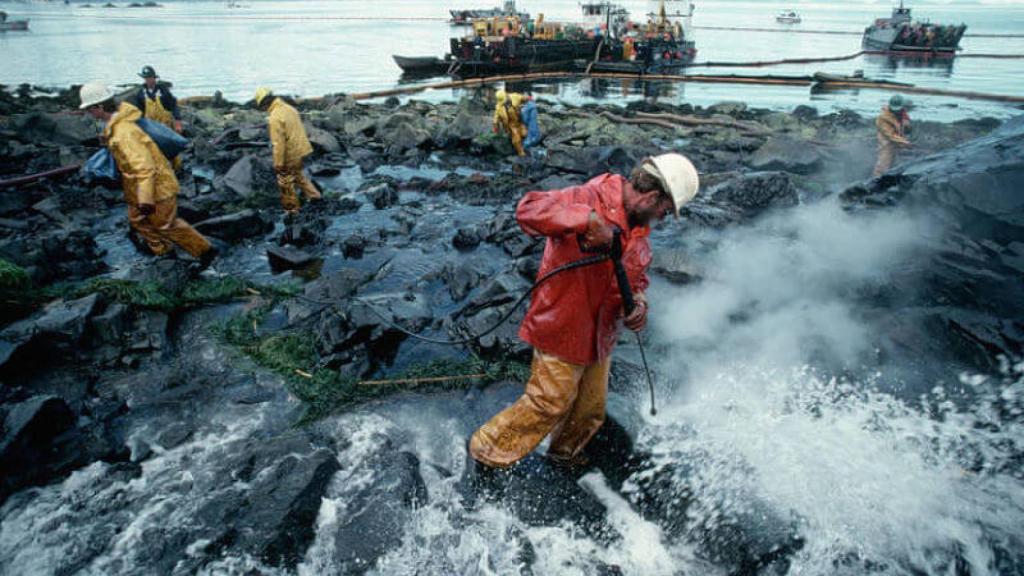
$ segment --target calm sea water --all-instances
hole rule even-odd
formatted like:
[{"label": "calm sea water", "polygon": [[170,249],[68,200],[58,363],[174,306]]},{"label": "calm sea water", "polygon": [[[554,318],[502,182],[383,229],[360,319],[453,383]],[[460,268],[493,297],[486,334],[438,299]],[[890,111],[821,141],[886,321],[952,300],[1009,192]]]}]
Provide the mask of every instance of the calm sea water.
[{"label": "calm sea water", "polygon": [[[464,32],[443,22],[449,7],[488,7],[499,0],[381,0],[377,1],[325,0],[266,1],[242,0],[243,8],[228,9],[226,2],[187,2],[163,0],[161,9],[127,8],[125,0],[113,0],[117,8],[101,8],[102,0],[94,6],[0,2],[0,7],[15,17],[31,17],[30,33],[0,33],[0,83],[63,86],[99,78],[111,83],[130,83],[141,65],[150,64],[175,85],[178,95],[201,95],[220,90],[230,99],[247,100],[258,85],[268,85],[279,91],[307,96],[336,92],[360,92],[391,88],[400,82],[400,72],[390,55],[443,55],[450,37]],[[845,55],[859,50],[862,27],[891,10],[889,2],[731,2],[697,2],[695,18],[698,61],[746,61]],[[925,63],[873,56],[842,62],[754,68],[696,68],[695,73],[808,75],[816,71],[847,74],[861,68],[868,77],[889,79],[928,87],[1024,95],[1024,60],[957,58]],[[875,91],[811,94],[808,88],[689,84],[655,87],[663,99],[704,105],[723,100],[743,100],[754,105],[786,109],[809,103],[825,110],[844,107],[871,113],[889,94]],[[964,54],[1024,54],[1024,3],[971,4],[930,2],[913,4],[915,16],[943,23],[967,23],[969,34],[1018,34],[1012,38],[969,36],[963,42]],[[621,101],[643,97],[642,85],[583,81],[534,87],[548,97],[574,102],[602,99]],[[981,115],[1011,116],[1021,110],[1008,105],[939,97],[918,97],[917,115],[948,119]],[[775,13],[792,6],[805,20],[791,29],[849,31],[850,35],[723,31],[706,27],[787,28],[774,22]],[[519,8],[557,20],[578,20],[577,1],[520,1]],[[657,4],[646,0],[623,1],[634,15],[649,12]],[[460,97],[457,91],[445,90],[415,96],[434,101]]]}]

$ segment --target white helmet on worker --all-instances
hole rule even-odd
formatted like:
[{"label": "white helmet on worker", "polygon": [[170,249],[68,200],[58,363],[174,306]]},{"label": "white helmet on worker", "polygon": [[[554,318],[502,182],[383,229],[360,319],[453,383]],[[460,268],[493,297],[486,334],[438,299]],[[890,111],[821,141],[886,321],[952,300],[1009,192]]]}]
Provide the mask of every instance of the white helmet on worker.
[{"label": "white helmet on worker", "polygon": [[677,217],[682,206],[694,198],[699,190],[699,178],[697,170],[685,156],[677,153],[668,153],[647,158],[642,165],[645,171],[657,178],[666,192],[671,196],[674,206],[674,212]]},{"label": "white helmet on worker", "polygon": [[79,95],[81,103],[79,108],[84,110],[96,105],[101,104],[112,98],[117,94],[101,81],[92,81],[85,84],[80,88]]}]

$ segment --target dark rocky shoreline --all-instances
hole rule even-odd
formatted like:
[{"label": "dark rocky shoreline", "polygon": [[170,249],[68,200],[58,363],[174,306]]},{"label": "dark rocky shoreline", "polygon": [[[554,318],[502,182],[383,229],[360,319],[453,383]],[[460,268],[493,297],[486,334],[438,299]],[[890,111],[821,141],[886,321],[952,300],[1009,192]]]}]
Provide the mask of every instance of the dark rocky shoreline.
[{"label": "dark rocky shoreline", "polygon": [[[666,223],[654,232],[654,274],[661,289],[701,282],[700,245],[688,231],[723,231],[801,205],[842,197],[848,210],[933,210],[957,231],[940,239],[933,257],[877,294],[861,295],[891,326],[878,345],[892,355],[918,356],[923,380],[930,359],[944,358],[966,369],[995,370],[1002,357],[1021,356],[1024,333],[1020,285],[1024,256],[1019,188],[1024,179],[1024,126],[987,119],[944,124],[915,119],[913,157],[877,181],[865,181],[874,162],[874,121],[849,112],[822,115],[804,105],[787,114],[725,103],[704,109],[660,103],[576,107],[539,101],[545,153],[515,159],[507,142],[490,134],[490,108],[481,94],[448,104],[389,101],[363,105],[341,94],[300,104],[315,152],[306,165],[326,197],[286,225],[278,203],[263,115],[245,105],[206,102],[183,108],[192,144],[181,179],[180,214],[217,242],[223,255],[203,274],[189,257],[157,260],[136,248],[129,236],[120,192],[74,176],[0,190],[0,255],[4,301],[0,331],[0,505],[4,523],[43,531],[47,548],[73,537],[74,552],[46,560],[51,571],[190,573],[228,558],[251,557],[261,565],[294,570],[314,541],[321,498],[345,499],[356,512],[341,520],[333,556],[343,572],[363,572],[398,542],[410,510],[430,500],[421,475],[440,473],[405,445],[399,429],[384,433],[379,447],[348,461],[354,431],[335,431],[339,409],[370,418],[421,403],[457,412],[465,435],[519,387],[514,375],[530,352],[515,336],[522,308],[496,332],[464,350],[409,340],[366,307],[368,302],[408,330],[438,338],[463,338],[479,333],[501,316],[534,278],[543,244],[523,235],[513,219],[514,204],[523,191],[566,187],[608,170],[626,174],[639,159],[670,147],[688,154],[703,174],[702,193],[684,212],[682,224]],[[71,111],[77,98],[70,89],[42,99],[0,91],[0,181],[82,161],[98,146],[96,125]],[[706,556],[733,573],[774,573],[800,541],[781,520],[765,531],[722,530]],[[494,364],[488,383],[445,392],[405,392],[360,406],[357,379],[442,372],[445,365],[467,372]],[[561,484],[531,462],[516,482],[524,511],[532,498],[565,497],[543,524],[571,517],[606,532],[599,505],[573,482]],[[633,451],[627,429],[611,423],[593,453],[609,480],[643,469],[644,454]],[[635,504],[674,534],[683,534],[680,518],[653,477]],[[130,551],[112,551],[142,510],[162,517]],[[25,510],[57,510],[81,501],[82,513],[62,514],[60,527],[35,524]],[[624,345],[612,385],[617,394],[631,394],[630,348]],[[612,402],[611,416],[622,423],[633,418],[626,402]],[[364,485],[340,486],[336,480],[358,472],[372,477]],[[13,558],[0,562],[0,573],[34,564]],[[177,503],[175,511],[153,512],[161,497]],[[615,120],[657,119],[677,125],[631,124]],[[711,123],[684,126],[671,115]],[[55,491],[72,474],[75,487]]]}]

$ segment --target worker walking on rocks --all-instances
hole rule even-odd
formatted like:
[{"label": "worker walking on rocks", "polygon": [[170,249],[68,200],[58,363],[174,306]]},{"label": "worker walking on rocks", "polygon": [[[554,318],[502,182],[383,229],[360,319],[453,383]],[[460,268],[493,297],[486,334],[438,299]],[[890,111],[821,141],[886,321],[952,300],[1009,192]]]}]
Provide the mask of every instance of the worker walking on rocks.
[{"label": "worker walking on rocks", "polygon": [[254,99],[258,109],[268,112],[268,128],[273,150],[273,165],[280,191],[282,207],[289,215],[298,213],[300,204],[296,188],[300,188],[308,201],[321,200],[321,194],[304,173],[303,159],[313,151],[298,111],[282,99],[274,95],[270,89],[263,87],[257,89]]},{"label": "worker walking on rocks", "polygon": [[209,241],[184,220],[177,216],[177,196],[179,185],[170,164],[156,144],[136,123],[142,116],[141,110],[127,101],[116,106],[113,92],[103,82],[89,82],[80,89],[81,109],[86,110],[94,119],[106,121],[103,137],[120,173],[131,227],[142,237],[155,255],[171,254],[176,244],[201,262],[205,268],[217,254]]},{"label": "worker walking on rocks", "polygon": [[644,329],[649,309],[644,293],[648,286],[646,271],[652,258],[648,237],[651,223],[675,213],[697,194],[699,180],[695,168],[685,156],[672,153],[645,159],[628,178],[606,173],[578,186],[552,191],[529,192],[520,200],[515,217],[526,234],[547,238],[538,278],[565,264],[591,256],[588,252],[608,250],[613,240],[613,227],[621,229],[622,261],[637,304],[632,314],[623,319],[623,305],[611,261],[558,273],[536,289],[518,335],[534,348],[531,376],[520,399],[476,430],[469,443],[470,456],[487,469],[509,467],[534,450],[548,434],[552,436],[547,455],[556,464],[583,464],[580,452],[603,423],[611,354],[621,323],[634,332]]},{"label": "worker walking on rocks", "polygon": [[522,95],[517,93],[507,93],[503,90],[498,90],[496,94],[496,104],[493,119],[493,130],[496,135],[502,131],[509,134],[512,144],[518,156],[526,155],[523,145],[523,140],[527,133],[526,127],[523,125],[520,113],[523,99]]},{"label": "worker walking on rocks", "polygon": [[872,177],[879,177],[891,168],[900,149],[911,146],[911,142],[906,137],[910,121],[907,109],[911,102],[898,94],[891,97],[887,106],[883,106],[882,110],[876,120],[878,147],[878,156]]}]

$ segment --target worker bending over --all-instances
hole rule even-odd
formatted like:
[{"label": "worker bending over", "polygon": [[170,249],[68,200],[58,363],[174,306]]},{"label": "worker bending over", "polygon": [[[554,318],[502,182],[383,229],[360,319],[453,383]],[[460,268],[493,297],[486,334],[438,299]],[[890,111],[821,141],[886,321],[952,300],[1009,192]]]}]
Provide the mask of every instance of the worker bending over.
[{"label": "worker bending over", "polygon": [[298,111],[281,98],[275,96],[270,89],[260,87],[255,94],[255,103],[258,109],[268,112],[268,128],[273,150],[273,164],[280,192],[282,206],[286,213],[294,214],[299,211],[300,205],[296,188],[301,189],[308,201],[321,200],[321,194],[304,173],[303,159],[313,151]]},{"label": "worker bending over", "polygon": [[621,323],[634,332],[644,328],[649,311],[644,293],[648,286],[646,271],[652,257],[648,239],[651,223],[675,213],[698,193],[698,174],[688,158],[672,153],[645,159],[627,178],[604,173],[580,186],[551,191],[528,192],[519,202],[516,213],[518,223],[527,234],[547,238],[538,278],[559,267],[587,257],[587,252],[608,250],[613,240],[613,227],[621,229],[622,261],[637,304],[633,312],[623,319],[623,305],[611,261],[560,272],[536,289],[518,335],[534,348],[530,379],[521,398],[476,430],[469,443],[469,453],[475,461],[487,467],[506,468],[528,455],[548,434],[552,435],[547,457],[560,464],[578,464],[580,452],[604,421],[610,359]]}]

